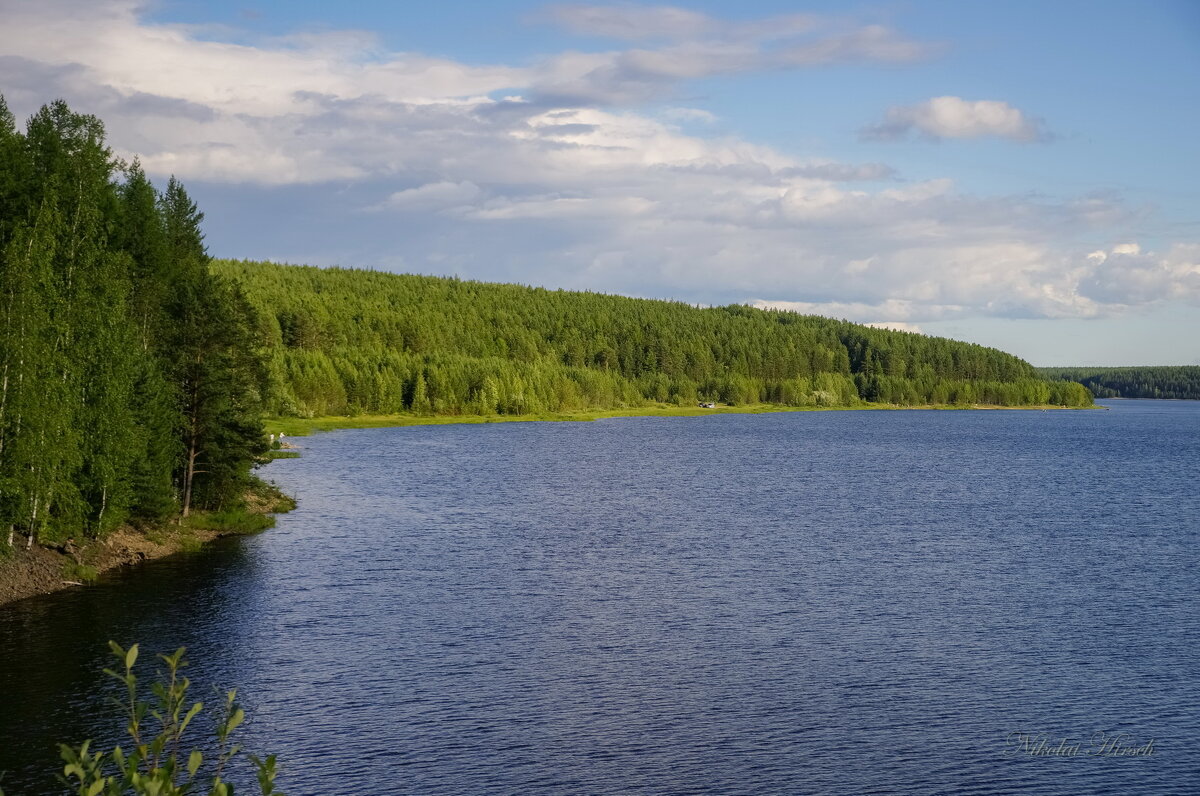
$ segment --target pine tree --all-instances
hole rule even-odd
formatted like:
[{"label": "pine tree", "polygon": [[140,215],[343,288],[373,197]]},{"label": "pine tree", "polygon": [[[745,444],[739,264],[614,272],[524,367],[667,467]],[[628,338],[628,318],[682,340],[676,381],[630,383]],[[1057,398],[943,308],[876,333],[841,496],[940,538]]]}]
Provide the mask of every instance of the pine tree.
[{"label": "pine tree", "polygon": [[173,291],[170,313],[173,323],[170,346],[180,398],[183,434],[183,456],[178,479],[181,486],[181,511],[187,517],[195,503],[217,507],[236,497],[245,484],[248,468],[267,448],[260,418],[265,372],[255,339],[254,313],[235,283],[210,273],[200,225],[203,217],[180,183],[172,177],[162,201],[168,252],[172,265]]}]

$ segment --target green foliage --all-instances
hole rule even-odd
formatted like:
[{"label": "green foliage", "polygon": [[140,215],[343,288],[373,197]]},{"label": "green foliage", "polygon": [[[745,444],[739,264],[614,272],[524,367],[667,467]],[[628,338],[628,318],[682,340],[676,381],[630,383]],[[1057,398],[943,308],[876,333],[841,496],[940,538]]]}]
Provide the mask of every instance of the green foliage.
[{"label": "green foliage", "polygon": [[1095,397],[1100,398],[1200,399],[1200,366],[1144,366],[1140,367],[1070,368],[1037,368],[1040,376],[1049,380],[1076,382],[1087,388]]},{"label": "green foliage", "polygon": [[265,510],[269,514],[285,513],[294,510],[297,504],[294,498],[282,492],[275,483],[254,477],[252,481],[244,503],[247,509],[256,510],[260,513]]},{"label": "green foliage", "polygon": [[232,507],[217,511],[193,513],[183,521],[185,527],[215,530],[228,535],[250,535],[259,533],[275,526],[275,518],[269,515],[251,512],[241,507]]},{"label": "green foliage", "polygon": [[137,644],[127,650],[110,641],[110,649],[120,665],[104,672],[122,684],[125,698],[114,700],[125,716],[130,749],[119,746],[107,751],[93,751],[89,740],[79,746],[59,745],[64,764],[61,781],[71,792],[83,796],[119,796],[126,793],[141,796],[182,796],[205,793],[209,796],[234,796],[234,784],[228,779],[234,766],[246,760],[263,796],[284,796],[275,786],[277,764],[274,755],[262,759],[244,752],[232,737],[245,718],[244,710],[236,703],[236,691],[228,691],[215,718],[215,742],[206,749],[189,749],[188,731],[204,709],[203,703],[189,701],[190,682],[181,672],[187,665],[182,647],[170,655],[159,655],[165,668],[149,689],[148,699],[134,670],[138,657]]},{"label": "green foliage", "polygon": [[136,162],[125,168],[105,145],[103,124],[95,117],[74,113],[61,100],[39,110],[21,134],[0,98],[0,528],[16,527],[30,543],[55,541],[79,535],[101,537],[124,521],[161,520],[193,505],[214,510],[234,503],[247,485],[251,466],[266,447],[259,417],[265,372],[248,304],[234,285],[210,272],[199,226],[203,217],[175,179],[160,197]]},{"label": "green foliage", "polygon": [[873,328],[825,318],[739,306],[701,309],[680,303],[357,270],[315,268],[216,260],[214,270],[241,283],[254,310],[259,343],[269,354],[264,402],[269,415],[302,417],[408,413],[423,415],[536,415],[645,406],[652,403],[694,406],[701,400],[733,405],[852,406],[863,400],[893,404],[972,404],[1023,405],[1079,401],[1081,396],[1053,393],[1027,363],[997,350],[940,338]]},{"label": "green foliage", "polygon": [[99,573],[95,567],[85,564],[73,561],[64,564],[63,571],[63,579],[69,581],[86,584],[95,582],[99,578]]},{"label": "green foliage", "polygon": [[190,553],[197,552],[203,548],[203,540],[196,534],[194,529],[186,525],[179,525],[175,535],[175,542],[181,552]]},{"label": "green foliage", "polygon": [[293,511],[297,506],[296,500],[292,497],[281,493],[272,505],[270,511],[275,514]]}]

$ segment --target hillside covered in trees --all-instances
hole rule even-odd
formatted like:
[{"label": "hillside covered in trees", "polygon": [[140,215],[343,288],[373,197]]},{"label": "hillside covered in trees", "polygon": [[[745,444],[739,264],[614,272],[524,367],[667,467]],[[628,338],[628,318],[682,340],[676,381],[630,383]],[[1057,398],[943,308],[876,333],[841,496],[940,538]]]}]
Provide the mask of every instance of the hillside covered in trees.
[{"label": "hillside covered in trees", "polygon": [[186,513],[193,507],[220,508],[243,495],[254,459],[267,449],[260,418],[265,371],[255,342],[250,309],[232,282],[211,272],[199,226],[203,217],[180,184],[172,179],[161,195],[136,164],[120,164],[106,147],[103,124],[56,101],[32,117],[22,133],[0,97],[0,548],[14,545],[14,531],[27,534],[28,543],[101,536],[127,519],[153,521]]},{"label": "hillside covered in trees", "polygon": [[1039,380],[1029,364],[1004,352],[971,344],[779,311],[763,311],[740,305],[701,309],[681,303],[359,270],[318,268],[235,261],[214,261],[214,272],[239,283],[253,306],[261,343],[270,353],[266,406],[271,414],[307,416],[367,413],[520,414],[634,406],[655,402],[692,406],[699,400],[736,404],[771,403],[793,406],[848,406],[863,401],[898,404],[1090,405],[1092,396],[1076,383]]},{"label": "hillside covered in trees", "polygon": [[203,215],[174,178],[160,194],[138,165],[120,163],[106,146],[103,124],[56,101],[32,117],[22,133],[0,98],[0,540],[11,546],[16,532],[42,542],[104,534],[126,520],[155,522],[200,508],[224,508],[245,494],[251,466],[266,450],[261,417],[387,413],[513,415],[716,401],[734,405],[849,406],[864,401],[898,404],[1088,405],[1092,396],[1076,382],[1040,380],[1028,364],[996,349],[808,316],[736,306],[702,309],[679,303],[377,272],[209,260],[200,226]]},{"label": "hillside covered in trees", "polygon": [[1052,368],[1037,368],[1038,375],[1051,380],[1076,382],[1085,386],[1098,398],[1196,399],[1200,399],[1200,366],[1142,366],[1134,367]]}]

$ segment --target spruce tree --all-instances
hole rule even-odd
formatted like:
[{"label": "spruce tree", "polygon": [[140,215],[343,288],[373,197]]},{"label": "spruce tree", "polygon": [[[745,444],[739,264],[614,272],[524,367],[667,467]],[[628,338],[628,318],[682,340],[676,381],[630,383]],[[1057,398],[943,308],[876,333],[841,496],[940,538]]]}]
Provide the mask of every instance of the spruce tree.
[{"label": "spruce tree", "polygon": [[180,400],[183,445],[179,476],[182,516],[188,516],[195,504],[217,507],[237,498],[245,485],[250,464],[267,450],[260,417],[265,371],[254,336],[254,314],[237,285],[210,272],[200,226],[203,216],[180,183],[172,177],[162,200],[163,214],[173,282],[169,312],[171,320],[170,348]]}]

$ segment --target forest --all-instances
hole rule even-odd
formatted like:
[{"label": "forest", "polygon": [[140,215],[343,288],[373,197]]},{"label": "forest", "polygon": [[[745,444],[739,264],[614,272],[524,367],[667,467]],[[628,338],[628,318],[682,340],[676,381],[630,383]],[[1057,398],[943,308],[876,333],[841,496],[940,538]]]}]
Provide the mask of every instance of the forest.
[{"label": "forest", "polygon": [[40,109],[21,131],[0,97],[0,548],[13,546],[15,533],[26,534],[26,545],[102,536],[124,522],[149,523],[231,504],[244,494],[253,462],[268,448],[261,421],[266,371],[251,308],[232,281],[211,272],[201,229],[202,215],[181,184],[173,178],[160,193],[136,162],[121,163],[106,145],[104,127],[96,117],[75,113],[61,100]]},{"label": "forest", "polygon": [[1051,380],[1077,382],[1088,388],[1097,398],[1200,399],[1200,366],[1140,366],[1136,367],[1038,368],[1037,372],[1041,377]]},{"label": "forest", "polygon": [[731,405],[851,406],[864,402],[904,405],[1089,405],[1092,397],[1080,383],[1040,379],[1029,364],[1001,351],[961,342],[740,305],[700,308],[681,303],[431,277],[211,259],[206,251],[200,210],[174,177],[160,193],[139,165],[113,157],[101,121],[56,102],[41,108],[21,131],[0,97],[0,550],[21,532],[27,545],[103,535],[125,522],[151,524],[237,503],[251,483],[250,469],[267,451],[263,417],[372,414],[519,415],[710,401]]},{"label": "forest", "polygon": [[259,345],[269,353],[265,404],[268,412],[282,417],[407,412],[438,414],[531,414],[664,403],[690,407],[703,400],[735,405],[766,403],[791,406],[852,406],[862,402],[904,405],[1091,405],[1091,395],[1077,383],[1041,380],[1028,363],[998,350],[961,342],[782,311],[765,311],[739,305],[701,309],[684,303],[361,270],[215,260],[214,272],[241,285],[254,311]]}]

